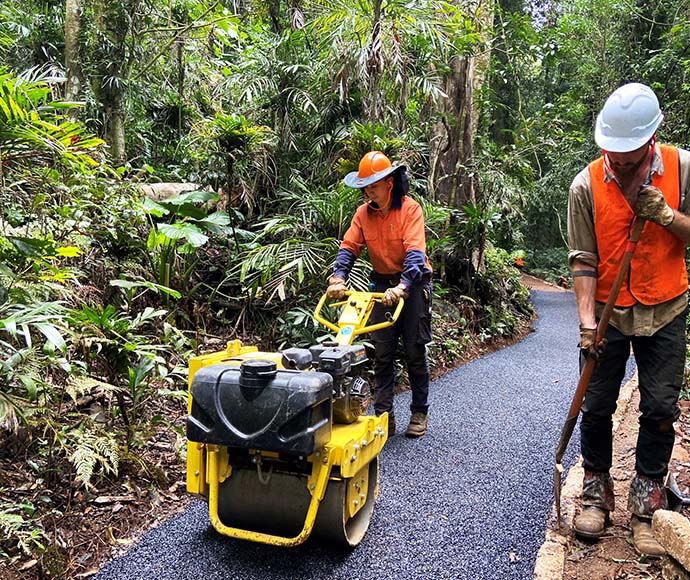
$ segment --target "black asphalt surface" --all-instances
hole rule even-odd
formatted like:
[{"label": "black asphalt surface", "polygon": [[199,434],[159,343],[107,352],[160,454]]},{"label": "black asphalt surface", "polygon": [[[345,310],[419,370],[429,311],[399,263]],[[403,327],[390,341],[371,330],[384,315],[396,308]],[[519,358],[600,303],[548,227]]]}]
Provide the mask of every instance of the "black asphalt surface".
[{"label": "black asphalt surface", "polygon": [[[239,541],[218,535],[209,525],[206,504],[200,501],[147,534],[125,554],[105,565],[94,578],[98,580],[210,580],[333,579],[342,580],[417,579],[488,580],[531,579],[537,552],[544,539],[546,523],[553,501],[552,479],[555,450],[577,380],[577,316],[572,292],[533,292],[533,299],[538,315],[534,332],[520,342],[451,371],[431,385],[428,435],[413,441],[399,434],[388,441],[381,454],[380,492],[370,529],[359,547],[353,551],[338,549],[311,540],[296,548],[277,548]],[[397,396],[395,405],[399,431],[403,431],[409,414],[409,393]],[[570,466],[579,452],[579,430],[575,431],[563,463]]]}]

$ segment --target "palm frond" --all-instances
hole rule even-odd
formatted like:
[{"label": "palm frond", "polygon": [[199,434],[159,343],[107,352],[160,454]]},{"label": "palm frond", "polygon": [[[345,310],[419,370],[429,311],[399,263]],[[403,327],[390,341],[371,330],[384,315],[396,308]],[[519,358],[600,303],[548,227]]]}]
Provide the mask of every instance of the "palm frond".
[{"label": "palm frond", "polygon": [[51,100],[50,82],[56,81],[49,71],[32,69],[23,76],[17,77],[9,73],[0,73],[0,151],[6,163],[17,163],[24,159],[30,158],[34,162],[60,160],[82,168],[91,168],[99,165],[93,156],[104,141],[86,134],[83,126],[63,118],[63,110],[73,105],[67,103]]},{"label": "palm frond", "polygon": [[337,243],[333,240],[314,241],[290,239],[281,242],[260,247],[249,252],[240,264],[239,278],[245,291],[254,298],[262,298],[268,303],[277,297],[281,300],[285,300],[288,294],[296,294],[302,286],[307,277],[322,279],[337,248]]}]

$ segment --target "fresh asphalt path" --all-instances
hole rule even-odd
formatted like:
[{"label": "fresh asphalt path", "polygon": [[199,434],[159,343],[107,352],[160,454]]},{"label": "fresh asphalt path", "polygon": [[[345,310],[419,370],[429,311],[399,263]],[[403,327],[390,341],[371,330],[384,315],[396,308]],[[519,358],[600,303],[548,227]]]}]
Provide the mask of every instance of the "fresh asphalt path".
[{"label": "fresh asphalt path", "polygon": [[[371,526],[362,543],[353,551],[336,548],[312,540],[296,548],[279,548],[244,542],[218,535],[209,525],[206,504],[200,501],[146,534],[134,547],[102,568],[95,580],[284,580],[329,579],[338,580],[421,579],[486,580],[531,579],[537,552],[542,543],[553,500],[552,476],[555,450],[577,380],[577,321],[573,293],[536,291],[531,294],[538,314],[534,332],[520,342],[453,370],[431,384],[429,426],[426,436],[413,441],[398,433],[385,446],[381,454],[380,492]],[[409,416],[409,393],[397,396],[395,406],[400,431]],[[579,450],[579,432],[575,431],[563,464],[570,466]]]}]

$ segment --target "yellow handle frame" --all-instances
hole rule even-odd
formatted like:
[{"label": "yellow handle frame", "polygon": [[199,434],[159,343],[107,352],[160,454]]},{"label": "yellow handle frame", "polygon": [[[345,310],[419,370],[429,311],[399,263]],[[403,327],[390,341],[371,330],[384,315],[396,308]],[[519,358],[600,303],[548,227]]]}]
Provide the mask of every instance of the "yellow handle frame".
[{"label": "yellow handle frame", "polygon": [[404,306],[404,299],[400,299],[389,320],[368,326],[366,324],[376,302],[380,302],[384,293],[361,292],[349,291],[345,293],[346,300],[330,304],[331,307],[344,306],[337,324],[332,323],[320,315],[327,299],[327,294],[323,294],[313,313],[313,318],[326,327],[336,332],[336,342],[340,345],[351,345],[356,336],[392,326],[399,317]]}]

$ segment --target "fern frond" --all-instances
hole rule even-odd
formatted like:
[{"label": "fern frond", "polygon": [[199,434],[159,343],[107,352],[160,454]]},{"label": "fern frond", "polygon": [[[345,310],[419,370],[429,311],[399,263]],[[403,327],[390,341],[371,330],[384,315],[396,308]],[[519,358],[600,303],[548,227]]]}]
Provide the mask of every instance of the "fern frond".
[{"label": "fern frond", "polygon": [[124,389],[90,376],[69,376],[65,391],[75,403],[79,397],[89,394],[102,394],[110,392],[122,392]]},{"label": "fern frond", "polygon": [[[43,542],[47,537],[43,529],[38,526],[38,520],[26,519],[18,512],[22,510],[32,516],[35,510],[34,506],[29,502],[23,502],[19,504],[0,501],[0,537],[17,546],[25,555],[31,555],[36,551],[41,552],[45,550],[45,546]],[[0,543],[0,557],[9,557],[2,548]]]},{"label": "fern frond", "polygon": [[111,434],[100,435],[92,431],[78,431],[74,433],[77,445],[69,458],[75,468],[77,478],[85,487],[89,486],[92,477],[97,466],[100,465],[105,474],[117,474],[119,463],[119,450],[117,442]]}]

